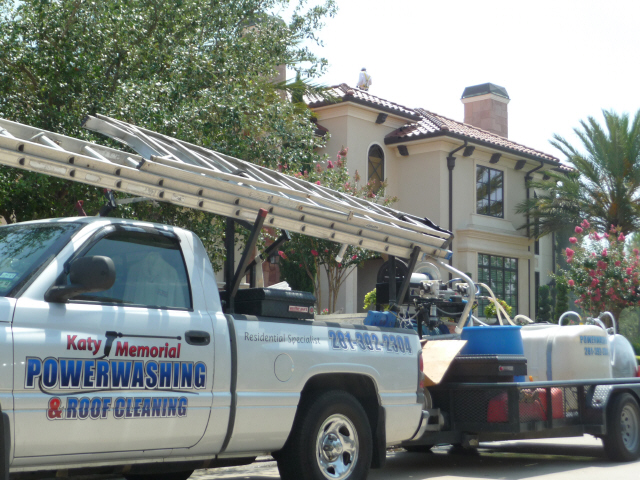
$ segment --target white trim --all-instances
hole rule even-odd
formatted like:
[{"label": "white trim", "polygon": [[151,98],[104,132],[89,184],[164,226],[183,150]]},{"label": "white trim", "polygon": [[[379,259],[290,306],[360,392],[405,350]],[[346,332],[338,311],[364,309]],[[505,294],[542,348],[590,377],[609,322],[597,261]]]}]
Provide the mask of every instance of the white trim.
[{"label": "white trim", "polygon": [[478,252],[502,256],[507,256],[524,259],[534,259],[533,253],[528,250],[529,240],[525,237],[519,235],[486,231],[473,228],[456,229],[457,243],[456,253],[459,254],[465,252]]},{"label": "white trim", "polygon": [[510,99],[502,97],[492,93],[488,93],[486,94],[480,95],[464,98],[460,100],[463,104],[476,102],[488,99],[495,100],[501,103],[509,104]]}]

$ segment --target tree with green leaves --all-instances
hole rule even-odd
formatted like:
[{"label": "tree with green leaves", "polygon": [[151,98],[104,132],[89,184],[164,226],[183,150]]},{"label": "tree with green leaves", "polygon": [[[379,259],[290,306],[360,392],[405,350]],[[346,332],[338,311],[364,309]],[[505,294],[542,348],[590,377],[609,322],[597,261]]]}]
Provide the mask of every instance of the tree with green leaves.
[{"label": "tree with green leaves", "polygon": [[[325,18],[336,14],[335,0],[326,0],[309,8],[304,0],[292,0],[293,9],[287,23],[276,15],[289,6],[289,0],[238,0],[230,3],[201,0],[102,0],[96,3],[82,0],[25,1],[0,0],[0,117],[71,136],[112,145],[109,141],[80,128],[84,115],[100,113],[269,167],[284,166],[287,171],[302,171],[304,165],[315,165],[321,159],[314,150],[322,144],[309,120],[310,113],[282,97],[282,84],[273,84],[278,65],[288,65],[308,81],[322,72],[327,63],[301,44],[304,39],[316,40]],[[74,204],[83,199],[88,214],[96,214],[104,200],[100,189],[4,167],[0,171],[0,214],[9,222],[55,216],[75,215]],[[117,215],[180,225],[196,231],[205,243],[214,263],[222,248],[218,243],[224,229],[209,214],[163,205],[137,203],[118,210]],[[297,90],[308,84],[296,82]]]},{"label": "tree with green leaves", "polygon": [[640,229],[640,109],[632,119],[629,115],[603,110],[604,126],[592,117],[580,122],[580,128],[573,129],[580,141],[580,147],[574,146],[565,138],[555,134],[551,144],[562,152],[574,170],[566,173],[549,171],[545,172],[551,179],[531,181],[529,185],[537,190],[537,198],[531,198],[519,204],[515,211],[529,215],[529,227],[541,236],[560,231],[568,225],[576,225],[586,218],[598,230],[608,231],[611,225],[618,226],[625,235]]},{"label": "tree with green leaves", "polygon": [[538,290],[538,318],[535,320],[545,321],[549,321],[551,317],[550,287],[547,285],[541,285]]},{"label": "tree with green leaves", "polygon": [[566,277],[564,276],[564,272],[560,271],[558,275],[555,276],[557,293],[554,312],[554,318],[557,322],[562,314],[569,310],[569,288]]},{"label": "tree with green leaves", "polygon": [[630,255],[634,250],[635,249],[636,249],[640,250],[640,232],[637,232],[627,237],[625,245],[625,249],[626,253]]}]

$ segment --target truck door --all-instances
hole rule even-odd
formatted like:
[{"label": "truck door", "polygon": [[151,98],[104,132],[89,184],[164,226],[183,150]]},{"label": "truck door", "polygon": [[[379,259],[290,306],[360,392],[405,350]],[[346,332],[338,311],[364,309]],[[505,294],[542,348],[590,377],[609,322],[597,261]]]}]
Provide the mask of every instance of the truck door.
[{"label": "truck door", "polygon": [[[116,282],[108,291],[81,295],[65,303],[47,303],[43,299],[22,297],[18,300],[14,319],[15,371],[15,457],[177,448],[194,446],[203,435],[209,418],[212,400],[213,350],[211,319],[202,307],[194,308],[185,256],[193,260],[193,254],[175,233],[165,230],[118,225],[112,225],[97,233],[74,257],[102,255],[112,258],[116,268]],[[57,283],[69,282],[63,272]]]}]

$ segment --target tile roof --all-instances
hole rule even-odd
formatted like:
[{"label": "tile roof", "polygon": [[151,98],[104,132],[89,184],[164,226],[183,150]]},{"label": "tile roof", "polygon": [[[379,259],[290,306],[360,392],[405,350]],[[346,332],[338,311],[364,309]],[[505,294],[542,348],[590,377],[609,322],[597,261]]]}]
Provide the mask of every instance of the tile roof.
[{"label": "tile roof", "polygon": [[368,106],[412,120],[417,120],[421,117],[414,110],[378,97],[357,88],[353,88],[344,83],[342,84],[333,86],[329,88],[328,92],[329,96],[335,98],[335,101],[318,96],[311,96],[306,99],[307,103],[310,108],[314,108],[334,104],[338,102],[352,102]]},{"label": "tile roof", "polygon": [[412,120],[412,122],[388,134],[385,139],[385,144],[390,145],[425,138],[440,136],[448,136],[483,144],[494,148],[530,158],[556,164],[559,171],[572,171],[572,168],[561,163],[558,158],[540,151],[522,145],[500,136],[465,123],[459,122],[420,108],[414,109],[391,102],[343,83],[329,88],[328,93],[335,101],[317,96],[307,97],[307,103],[310,108],[314,108],[334,104],[338,102],[351,102],[365,105]]},{"label": "tile roof", "polygon": [[553,156],[517,143],[506,138],[468,124],[462,123],[420,108],[414,110],[422,116],[418,122],[406,125],[390,133],[385,140],[386,145],[436,136],[448,135],[480,142],[486,145],[508,150],[514,153],[538,158],[560,164],[559,159]]}]

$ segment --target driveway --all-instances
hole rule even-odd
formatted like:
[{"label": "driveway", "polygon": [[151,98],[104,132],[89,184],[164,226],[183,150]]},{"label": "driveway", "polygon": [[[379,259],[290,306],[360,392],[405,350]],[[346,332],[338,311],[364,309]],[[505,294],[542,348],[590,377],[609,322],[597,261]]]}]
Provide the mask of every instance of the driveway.
[{"label": "driveway", "polygon": [[[391,451],[387,454],[387,463],[384,469],[370,471],[369,480],[452,480],[470,479],[515,480],[526,479],[545,480],[637,480],[640,476],[640,461],[623,464],[610,463],[605,457],[600,441],[590,436],[580,438],[488,443],[482,443],[476,454],[463,454],[450,451],[450,447],[435,447],[432,453],[410,453],[403,450]],[[275,463],[270,457],[263,457],[250,466],[195,471],[191,479],[204,480],[224,479],[231,480],[263,480],[280,478]]]}]

